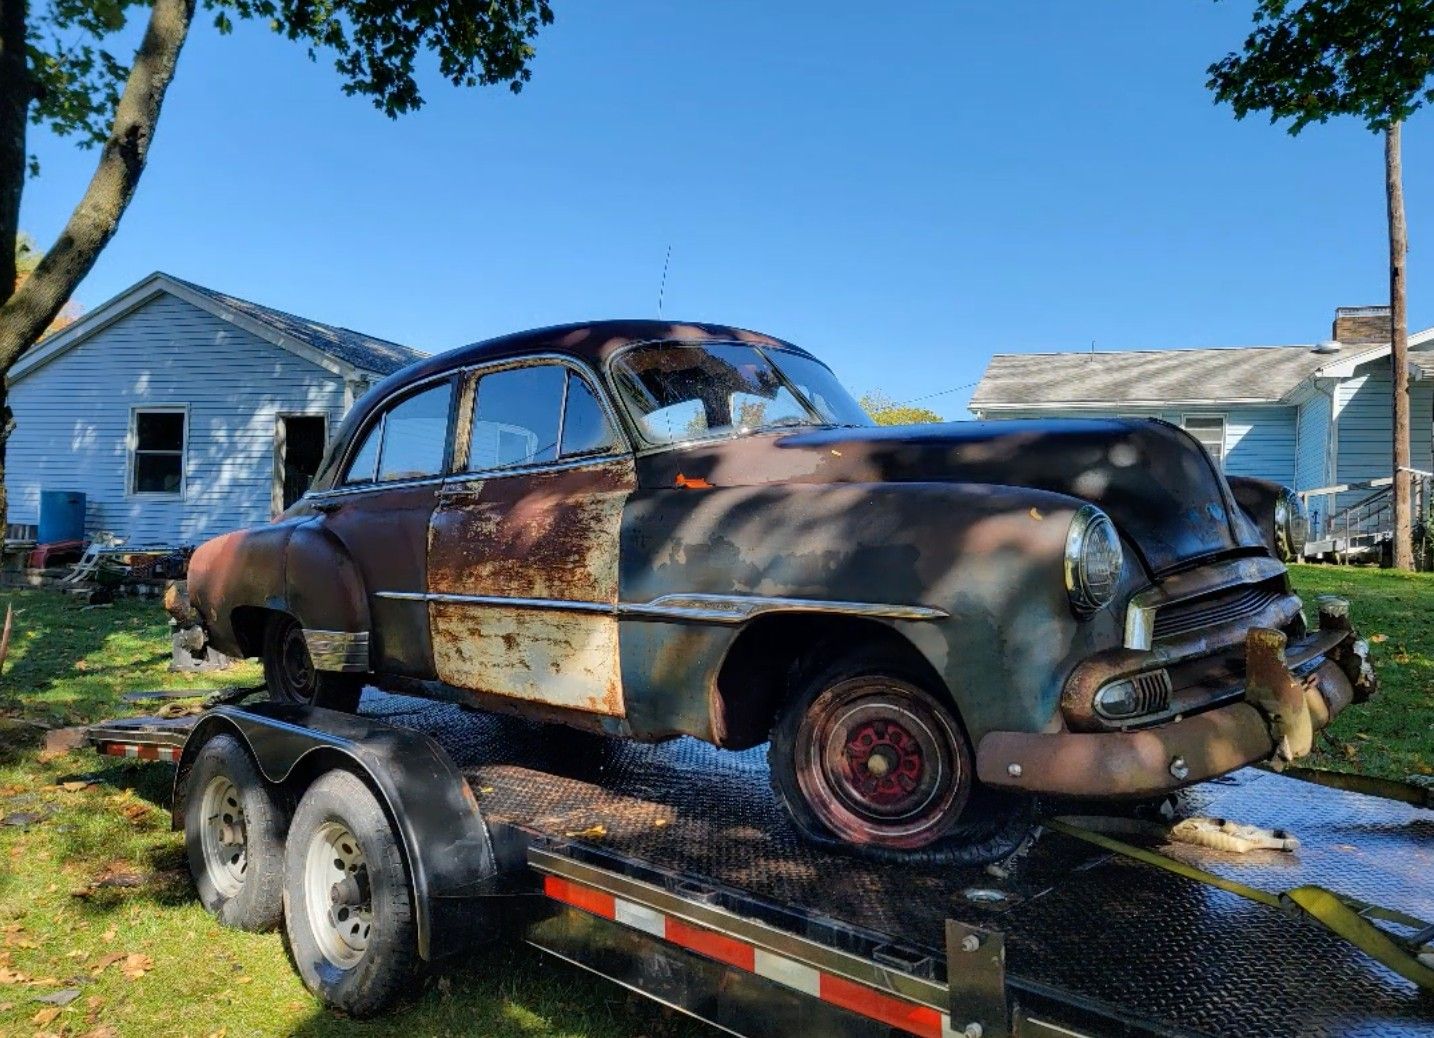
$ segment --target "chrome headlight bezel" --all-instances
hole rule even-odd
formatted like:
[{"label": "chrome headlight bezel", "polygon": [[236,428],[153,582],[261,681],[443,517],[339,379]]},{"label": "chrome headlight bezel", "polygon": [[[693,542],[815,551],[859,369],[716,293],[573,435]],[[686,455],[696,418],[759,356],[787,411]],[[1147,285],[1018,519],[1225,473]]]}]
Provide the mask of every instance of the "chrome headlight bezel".
[{"label": "chrome headlight bezel", "polygon": [[1275,504],[1273,519],[1276,540],[1286,560],[1295,560],[1301,558],[1309,533],[1309,522],[1306,507],[1298,494],[1288,487],[1282,487]]},{"label": "chrome headlight bezel", "polygon": [[1064,558],[1065,583],[1072,607],[1078,616],[1087,617],[1108,605],[1115,597],[1123,564],[1123,550],[1117,530],[1108,515],[1094,505],[1086,504],[1076,512],[1067,535]]}]

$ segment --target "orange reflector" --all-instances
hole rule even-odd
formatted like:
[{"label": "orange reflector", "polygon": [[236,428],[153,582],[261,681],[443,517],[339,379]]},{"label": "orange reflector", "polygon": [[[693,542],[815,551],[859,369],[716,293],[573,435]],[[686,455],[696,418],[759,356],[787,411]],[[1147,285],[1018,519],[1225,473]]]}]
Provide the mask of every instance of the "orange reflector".
[{"label": "orange reflector", "polygon": [[608,919],[615,918],[615,903],[612,895],[568,881],[559,877],[548,875],[544,877],[544,893],[549,897]]},{"label": "orange reflector", "polygon": [[666,921],[666,939],[698,953],[750,972],[755,972],[755,950],[752,945],[703,928],[691,926],[669,916]]},{"label": "orange reflector", "polygon": [[942,1032],[941,1014],[931,1007],[919,1005],[890,996],[869,987],[823,972],[820,977],[820,996],[822,1000],[861,1015],[925,1038],[941,1038]]},{"label": "orange reflector", "polygon": [[687,477],[680,472],[676,477],[675,482],[675,486],[680,489],[709,489],[714,485],[704,478],[698,477]]}]

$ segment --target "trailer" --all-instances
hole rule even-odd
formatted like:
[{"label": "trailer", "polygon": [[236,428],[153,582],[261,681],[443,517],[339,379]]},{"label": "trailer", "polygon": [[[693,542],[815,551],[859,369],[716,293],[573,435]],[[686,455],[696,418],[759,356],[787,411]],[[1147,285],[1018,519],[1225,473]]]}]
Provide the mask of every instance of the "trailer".
[{"label": "trailer", "polygon": [[[176,764],[174,817],[201,872],[200,896],[241,925],[285,925],[304,981],[326,1001],[359,1015],[380,1010],[417,961],[434,962],[515,933],[539,949],[736,1035],[818,1036],[1323,1035],[1434,1034],[1434,819],[1428,790],[1373,782],[1360,791],[1252,769],[1186,791],[1178,812],[1229,819],[1298,837],[1299,850],[1238,853],[1163,839],[1126,811],[1099,817],[1044,816],[1036,839],[999,866],[957,868],[928,856],[881,862],[799,839],[773,799],[761,750],[731,753],[688,739],[638,746],[541,724],[368,692],[361,716],[273,705],[216,708],[197,718],[119,720],[94,726],[89,738],[101,754]],[[229,868],[240,870],[243,899],[216,897]]]}]

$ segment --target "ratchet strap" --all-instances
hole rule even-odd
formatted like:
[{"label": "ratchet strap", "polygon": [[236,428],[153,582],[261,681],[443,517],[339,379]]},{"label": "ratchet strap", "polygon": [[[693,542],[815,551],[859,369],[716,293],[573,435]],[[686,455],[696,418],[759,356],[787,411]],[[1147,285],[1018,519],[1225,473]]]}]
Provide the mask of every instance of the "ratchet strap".
[{"label": "ratchet strap", "polygon": [[[1434,808],[1434,787],[1427,787],[1408,782],[1342,772],[1287,766],[1280,774],[1284,777],[1355,793],[1406,803],[1420,807]],[[1256,764],[1257,768],[1273,772],[1271,767]]]},{"label": "ratchet strap", "polygon": [[[1302,886],[1277,894],[1231,880],[1146,848],[1142,848],[1056,817],[1041,822],[1049,829],[1191,880],[1284,912],[1297,912],[1305,915],[1388,968],[1422,988],[1434,991],[1434,968],[1420,960],[1424,937],[1434,929],[1430,924],[1403,913],[1362,902],[1313,885]],[[1368,920],[1380,919],[1419,931],[1411,941],[1397,938]]]}]

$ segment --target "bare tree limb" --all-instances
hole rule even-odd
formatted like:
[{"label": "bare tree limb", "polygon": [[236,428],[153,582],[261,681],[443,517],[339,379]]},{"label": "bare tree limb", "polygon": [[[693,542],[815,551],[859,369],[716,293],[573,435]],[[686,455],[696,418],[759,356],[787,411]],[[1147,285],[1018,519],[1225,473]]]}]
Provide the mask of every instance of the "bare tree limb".
[{"label": "bare tree limb", "polygon": [[[7,371],[44,331],[76,289],[112,236],[139,183],[161,110],[195,11],[195,0],[154,0],[146,29],[115,113],[113,126],[87,190],[60,235],[34,271],[0,308],[0,372]],[[19,0],[0,0],[7,9]]]}]

